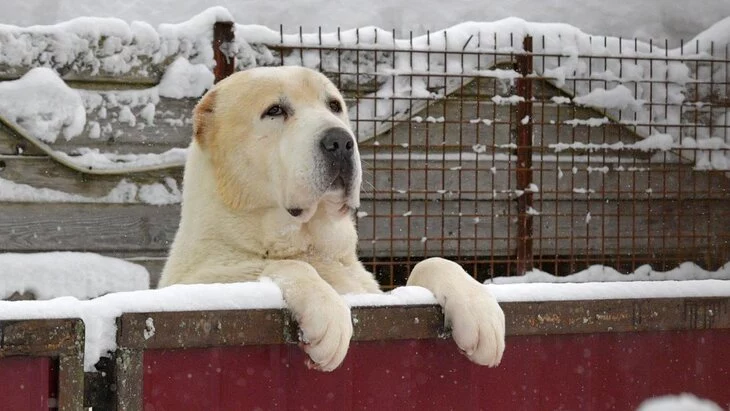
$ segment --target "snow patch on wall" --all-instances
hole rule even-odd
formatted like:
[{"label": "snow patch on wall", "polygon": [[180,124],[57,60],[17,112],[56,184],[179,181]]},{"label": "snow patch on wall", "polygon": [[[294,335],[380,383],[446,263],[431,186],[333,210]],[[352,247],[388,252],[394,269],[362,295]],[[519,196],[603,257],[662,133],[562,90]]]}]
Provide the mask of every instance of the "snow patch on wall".
[{"label": "snow patch on wall", "polygon": [[143,290],[149,288],[149,274],[144,267],[122,260],[91,253],[65,252],[51,252],[30,254],[8,253],[0,254],[0,300],[10,297],[15,292],[22,293],[30,292],[38,300],[46,300],[54,298],[68,296],[80,299],[90,299],[112,292]]},{"label": "snow patch on wall", "polygon": [[634,273],[627,274],[621,273],[610,267],[599,265],[594,265],[580,272],[565,276],[557,276],[535,269],[528,272],[524,276],[504,277],[497,277],[486,282],[497,284],[533,283],[585,283],[610,282],[657,281],[704,280],[712,279],[721,280],[730,280],[730,262],[716,271],[706,271],[692,262],[685,262],[674,269],[664,272],[656,271],[649,265],[644,265],[636,269]]},{"label": "snow patch on wall", "polygon": [[45,142],[52,143],[61,135],[68,140],[82,133],[86,123],[86,113],[82,100],[77,92],[66,85],[52,69],[39,67],[31,70],[18,80],[12,81],[0,82],[0,115],[25,129],[30,133]]},{"label": "snow patch on wall", "polygon": [[666,395],[648,399],[641,403],[636,411],[722,411],[723,409],[711,400],[703,399],[689,393],[684,393],[677,395]]},{"label": "snow patch on wall", "polygon": [[76,155],[70,155],[60,152],[56,153],[59,155],[78,165],[88,169],[104,170],[115,169],[121,170],[141,168],[162,165],[177,165],[182,166],[185,162],[187,154],[187,148],[174,148],[162,153],[158,154],[147,153],[143,154],[122,154],[102,152],[99,149],[79,148]]},{"label": "snow patch on wall", "polygon": [[186,58],[178,57],[167,69],[158,86],[159,96],[179,99],[181,98],[198,97],[202,96],[204,92],[212,87],[214,82],[214,74],[203,64],[191,64]]},{"label": "snow patch on wall", "polygon": [[179,204],[182,196],[175,179],[167,178],[165,184],[157,183],[149,185],[132,183],[126,180],[121,181],[105,195],[101,197],[93,197],[68,193],[47,188],[39,188],[24,184],[20,184],[15,182],[0,178],[0,201],[9,202],[53,202],[76,203],[144,203],[158,205]]}]

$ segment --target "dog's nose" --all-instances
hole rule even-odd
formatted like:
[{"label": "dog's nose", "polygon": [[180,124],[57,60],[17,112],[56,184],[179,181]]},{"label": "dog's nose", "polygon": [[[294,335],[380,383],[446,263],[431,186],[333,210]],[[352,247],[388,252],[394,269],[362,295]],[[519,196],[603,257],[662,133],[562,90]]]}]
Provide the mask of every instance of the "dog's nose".
[{"label": "dog's nose", "polygon": [[354,139],[348,131],[342,128],[331,128],[324,131],[321,141],[320,139],[320,146],[323,153],[328,157],[332,157],[338,159],[348,159],[353,155],[354,147]]}]

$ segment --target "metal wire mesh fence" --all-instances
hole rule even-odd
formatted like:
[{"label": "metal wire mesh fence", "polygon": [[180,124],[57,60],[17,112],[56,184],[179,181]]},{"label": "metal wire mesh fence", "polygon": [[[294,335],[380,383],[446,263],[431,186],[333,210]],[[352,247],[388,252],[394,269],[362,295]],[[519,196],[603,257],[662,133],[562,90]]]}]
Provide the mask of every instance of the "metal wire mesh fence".
[{"label": "metal wire mesh fence", "polygon": [[730,130],[730,59],[727,45],[718,51],[712,43],[681,44],[676,50],[641,41],[602,37],[566,38],[550,35],[523,36],[446,31],[398,41],[393,34],[376,29],[331,33],[285,35],[282,28],[279,42],[266,43],[271,64],[298,64],[317,68],[329,76],[346,94],[364,165],[363,204],[357,215],[361,257],[385,285],[400,285],[411,265],[427,256],[445,256],[456,260],[479,279],[523,273],[535,267],[558,275],[572,273],[593,264],[607,265],[626,272],[648,263],[660,271],[690,260],[710,270],[730,261]]}]

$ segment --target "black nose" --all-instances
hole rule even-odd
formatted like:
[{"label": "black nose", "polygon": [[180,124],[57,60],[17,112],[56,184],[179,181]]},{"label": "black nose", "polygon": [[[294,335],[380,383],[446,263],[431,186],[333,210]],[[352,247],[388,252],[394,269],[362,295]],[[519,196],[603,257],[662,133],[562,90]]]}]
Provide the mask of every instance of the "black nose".
[{"label": "black nose", "polygon": [[354,139],[348,131],[342,128],[331,128],[324,131],[322,139],[320,141],[320,148],[327,158],[343,159],[348,159],[353,155],[354,147]]}]

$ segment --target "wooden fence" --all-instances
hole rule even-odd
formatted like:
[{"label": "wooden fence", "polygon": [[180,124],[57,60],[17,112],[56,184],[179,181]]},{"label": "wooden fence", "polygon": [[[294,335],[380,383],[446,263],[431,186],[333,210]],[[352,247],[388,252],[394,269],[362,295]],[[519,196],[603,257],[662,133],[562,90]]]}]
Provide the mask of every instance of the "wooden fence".
[{"label": "wooden fence", "polygon": [[[442,311],[436,306],[363,307],[353,308],[354,330],[353,342],[343,366],[329,374],[306,369],[303,352],[296,346],[297,326],[285,310],[259,310],[133,313],[118,317],[117,349],[112,357],[97,364],[98,371],[83,373],[83,324],[78,320],[1,321],[0,372],[4,382],[0,388],[0,403],[9,409],[38,410],[80,410],[81,403],[96,410],[198,409],[203,410],[326,408],[367,409],[635,409],[645,398],[688,391],[727,407],[730,403],[726,382],[730,376],[730,356],[725,348],[730,341],[730,299],[723,297],[502,303],[507,320],[507,349],[502,365],[493,369],[474,365],[458,352],[444,326]],[[154,323],[154,333],[147,332]]]}]

